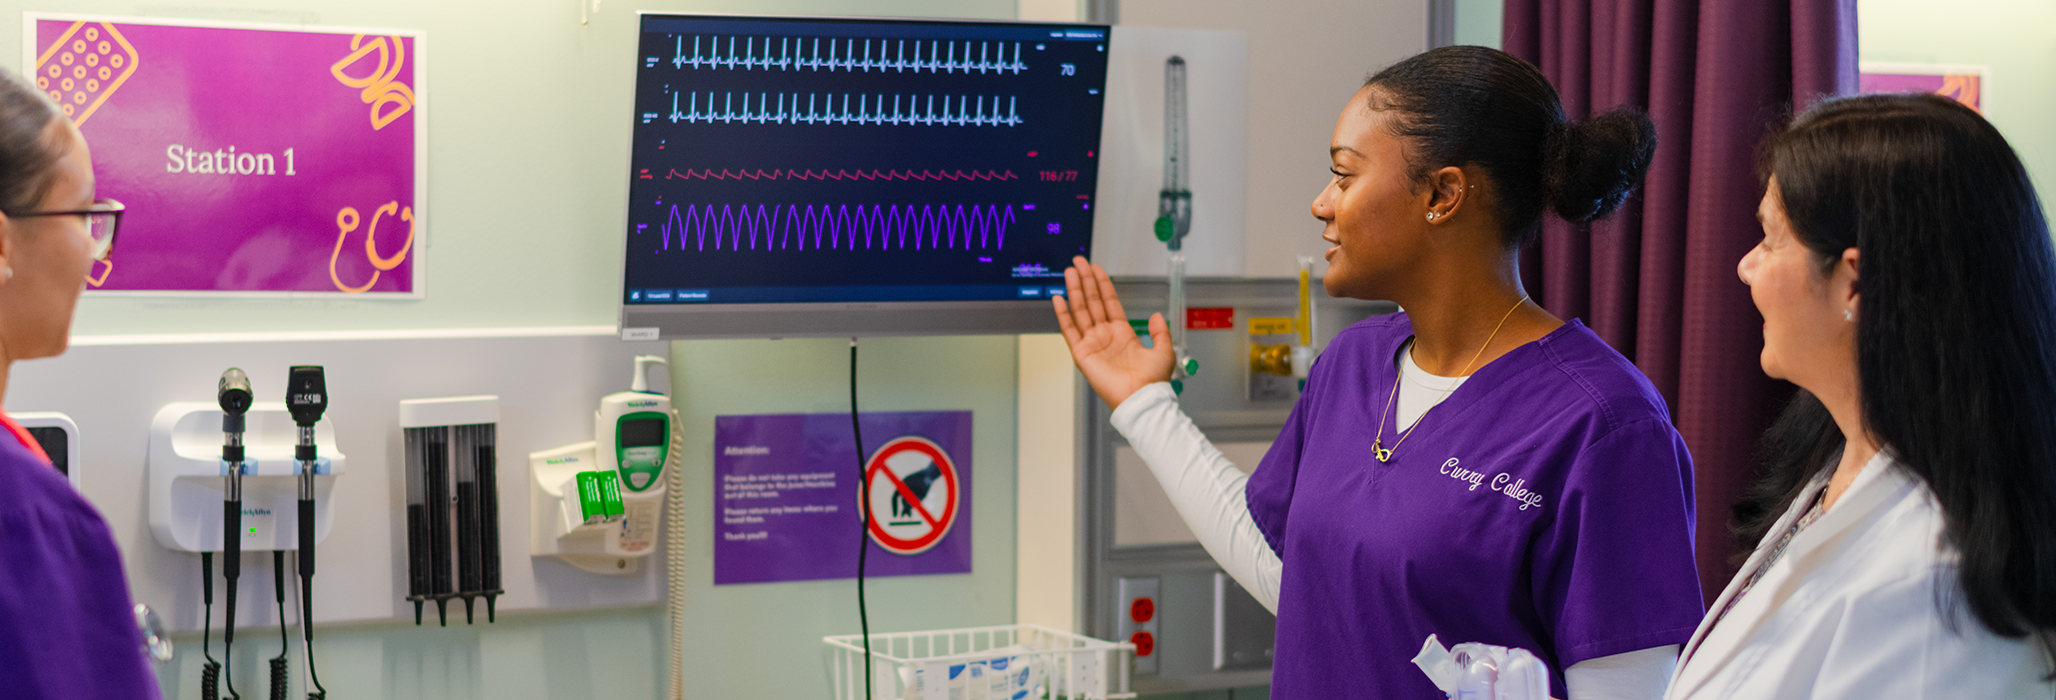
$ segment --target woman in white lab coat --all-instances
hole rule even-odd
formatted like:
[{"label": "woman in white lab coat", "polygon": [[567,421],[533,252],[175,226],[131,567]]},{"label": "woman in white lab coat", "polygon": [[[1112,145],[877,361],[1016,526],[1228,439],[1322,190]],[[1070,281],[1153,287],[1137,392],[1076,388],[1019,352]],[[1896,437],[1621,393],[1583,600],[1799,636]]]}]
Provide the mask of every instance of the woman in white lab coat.
[{"label": "woman in white lab coat", "polygon": [[1758,214],[1766,236],[1737,269],[1765,320],[1762,369],[1803,389],[1766,439],[1767,477],[1741,531],[1756,549],[1686,645],[1669,690],[1670,698],[2056,698],[2050,640],[2056,637],[2056,313],[2056,257],[2043,211],[2021,162],[1994,128],[1969,108],[1933,95],[1857,96],[1828,102],[1797,117],[1765,150],[1769,183]]}]

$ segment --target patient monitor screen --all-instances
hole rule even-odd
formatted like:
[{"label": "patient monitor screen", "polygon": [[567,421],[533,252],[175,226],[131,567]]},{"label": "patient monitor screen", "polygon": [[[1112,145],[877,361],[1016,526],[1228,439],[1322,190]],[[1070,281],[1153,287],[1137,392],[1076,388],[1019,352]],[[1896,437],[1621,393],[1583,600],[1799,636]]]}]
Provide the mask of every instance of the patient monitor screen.
[{"label": "patient monitor screen", "polygon": [[1012,300],[1046,297],[1061,286],[1069,258],[1089,252],[1107,58],[1105,27],[994,23],[644,15],[638,61],[623,303],[630,305]]}]

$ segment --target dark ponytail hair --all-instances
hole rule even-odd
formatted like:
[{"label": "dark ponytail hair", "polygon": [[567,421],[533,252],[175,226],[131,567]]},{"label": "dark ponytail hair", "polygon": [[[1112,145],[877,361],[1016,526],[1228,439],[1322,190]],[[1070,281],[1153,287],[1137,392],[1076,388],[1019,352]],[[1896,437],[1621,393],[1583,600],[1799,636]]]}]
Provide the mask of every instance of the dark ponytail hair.
[{"label": "dark ponytail hair", "polygon": [[1367,80],[1371,110],[1393,112],[1393,133],[1409,141],[1410,176],[1422,183],[1431,171],[1448,166],[1477,166],[1493,181],[1497,197],[1495,212],[1509,247],[1524,246],[1539,234],[1544,208],[1575,224],[1598,220],[1620,207],[1641,181],[1656,147],[1655,127],[1642,111],[1624,107],[1581,122],[1568,122],[1555,89],[1536,67],[1502,51],[1476,46],[1450,46],[1423,52],[1382,70]]},{"label": "dark ponytail hair", "polygon": [[49,97],[11,70],[0,68],[0,212],[19,213],[33,210],[51,186],[52,168],[61,154],[54,146],[49,126],[64,117]]},{"label": "dark ponytail hair", "polygon": [[[1768,142],[1764,157],[1797,237],[1828,271],[1848,247],[1859,249],[1856,359],[1865,429],[1901,467],[1927,484],[1942,510],[1945,542],[1959,553],[1960,599],[1983,625],[1998,635],[2056,641],[2056,364],[2056,254],[2041,204],[2021,162],[2000,133],[1969,107],[1932,95],[1874,95],[1830,100],[1802,114]],[[1831,469],[1844,439],[1819,400],[1802,392],[1787,409],[1765,445],[1768,474],[1741,535],[1761,541],[1769,522],[1788,510],[1808,479]]]}]

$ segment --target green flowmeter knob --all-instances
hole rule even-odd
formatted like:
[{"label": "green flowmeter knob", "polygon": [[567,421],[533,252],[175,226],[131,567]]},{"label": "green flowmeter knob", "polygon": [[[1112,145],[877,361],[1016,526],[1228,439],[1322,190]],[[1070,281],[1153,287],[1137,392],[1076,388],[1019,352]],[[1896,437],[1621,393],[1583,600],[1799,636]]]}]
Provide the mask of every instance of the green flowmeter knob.
[{"label": "green flowmeter knob", "polygon": [[1182,394],[1184,383],[1180,380],[1174,379],[1169,382],[1174,391],[1174,394]]},{"label": "green flowmeter knob", "polygon": [[1186,358],[1183,365],[1185,374],[1189,376],[1198,374],[1199,365],[1195,359]]},{"label": "green flowmeter knob", "polygon": [[1175,225],[1172,219],[1167,216],[1158,216],[1154,223],[1154,232],[1157,240],[1166,242],[1170,241],[1175,232]]}]

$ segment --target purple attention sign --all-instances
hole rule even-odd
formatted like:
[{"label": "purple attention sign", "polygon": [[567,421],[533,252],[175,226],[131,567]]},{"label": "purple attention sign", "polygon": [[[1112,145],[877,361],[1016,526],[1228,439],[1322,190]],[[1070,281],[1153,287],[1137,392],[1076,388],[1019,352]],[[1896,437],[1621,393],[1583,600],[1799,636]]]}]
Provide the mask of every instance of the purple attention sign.
[{"label": "purple attention sign", "polygon": [[417,297],[421,295],[421,243],[426,231],[422,35],[417,31],[329,30],[28,13],[24,61],[33,83],[58,103],[89,141],[99,196],[119,200],[128,207],[113,253],[89,274],[89,291],[138,293],[336,294]]},{"label": "purple attention sign", "polygon": [[892,412],[860,414],[872,488],[860,491],[854,441],[848,414],[717,416],[714,449],[714,555],[716,585],[855,577],[858,553],[855,540],[861,521],[862,498],[870,497],[876,527],[868,540],[867,577],[963,573],[971,572],[971,488],[972,412]]}]

